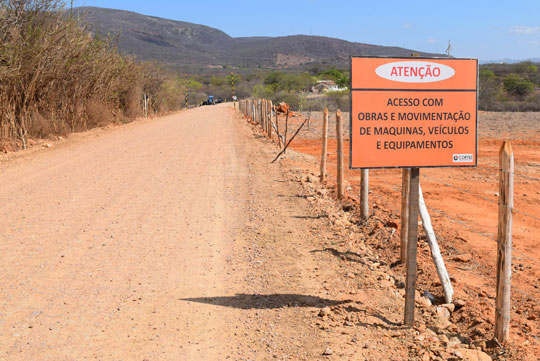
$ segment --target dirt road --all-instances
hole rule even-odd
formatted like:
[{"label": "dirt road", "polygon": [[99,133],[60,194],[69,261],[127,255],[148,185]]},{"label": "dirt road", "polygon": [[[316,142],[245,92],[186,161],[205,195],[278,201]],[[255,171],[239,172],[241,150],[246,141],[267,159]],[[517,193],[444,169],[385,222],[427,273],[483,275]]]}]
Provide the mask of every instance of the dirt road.
[{"label": "dirt road", "polygon": [[0,255],[0,360],[222,360],[238,348],[249,350],[249,346],[235,339],[241,316],[241,309],[217,307],[205,301],[205,297],[215,296],[226,297],[244,291],[237,281],[243,274],[234,272],[238,263],[232,255],[244,245],[235,245],[235,236],[248,219],[249,170],[247,149],[243,149],[232,109],[223,107],[207,107],[125,126],[111,131],[95,132],[72,144],[50,149],[1,164],[0,199],[2,204]]},{"label": "dirt road", "polygon": [[0,196],[3,212],[0,222],[1,236],[1,285],[0,322],[2,333],[1,359],[49,360],[78,359],[217,359],[228,351],[226,341],[233,332],[230,328],[234,315],[216,310],[205,304],[186,302],[185,298],[228,294],[227,262],[234,239],[234,230],[243,220],[242,207],[246,197],[246,165],[239,160],[235,129],[230,117],[215,118],[215,109],[206,108],[141,123],[56,150],[49,151],[21,164],[3,167],[0,183]]}]

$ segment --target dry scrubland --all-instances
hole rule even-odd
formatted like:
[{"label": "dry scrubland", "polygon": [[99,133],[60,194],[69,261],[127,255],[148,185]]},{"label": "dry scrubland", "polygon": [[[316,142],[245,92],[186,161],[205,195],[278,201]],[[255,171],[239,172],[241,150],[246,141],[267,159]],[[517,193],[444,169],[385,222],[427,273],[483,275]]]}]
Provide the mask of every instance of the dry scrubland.
[{"label": "dry scrubland", "polygon": [[150,111],[166,111],[179,108],[185,85],[173,75],[156,65],[140,63],[131,58],[123,56],[117,51],[111,38],[93,37],[79,20],[62,10],[62,2],[58,0],[0,0],[0,95],[0,145],[5,151],[26,147],[29,139],[83,130],[117,121],[129,121],[142,112],[141,100],[144,92],[150,96]]}]

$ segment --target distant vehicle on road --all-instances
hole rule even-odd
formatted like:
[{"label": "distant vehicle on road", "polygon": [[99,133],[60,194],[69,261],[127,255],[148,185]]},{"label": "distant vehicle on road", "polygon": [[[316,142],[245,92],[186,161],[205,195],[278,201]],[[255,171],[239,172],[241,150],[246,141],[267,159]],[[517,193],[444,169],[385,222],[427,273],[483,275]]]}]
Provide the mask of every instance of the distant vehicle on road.
[{"label": "distant vehicle on road", "polygon": [[214,96],[209,96],[207,100],[203,101],[201,105],[214,105],[215,103],[215,101]]}]

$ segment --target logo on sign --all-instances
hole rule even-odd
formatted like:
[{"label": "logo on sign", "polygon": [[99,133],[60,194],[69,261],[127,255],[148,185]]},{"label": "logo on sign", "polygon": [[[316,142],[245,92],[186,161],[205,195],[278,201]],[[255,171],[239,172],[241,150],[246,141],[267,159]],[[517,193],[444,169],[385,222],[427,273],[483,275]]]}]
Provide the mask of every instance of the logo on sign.
[{"label": "logo on sign", "polygon": [[376,68],[375,72],[379,76],[385,79],[399,82],[414,83],[422,83],[442,81],[450,78],[455,75],[455,70],[449,66],[437,63],[424,61],[401,61],[384,64]]},{"label": "logo on sign", "polygon": [[471,154],[454,154],[453,157],[453,161],[454,163],[469,162],[473,162],[473,155]]}]

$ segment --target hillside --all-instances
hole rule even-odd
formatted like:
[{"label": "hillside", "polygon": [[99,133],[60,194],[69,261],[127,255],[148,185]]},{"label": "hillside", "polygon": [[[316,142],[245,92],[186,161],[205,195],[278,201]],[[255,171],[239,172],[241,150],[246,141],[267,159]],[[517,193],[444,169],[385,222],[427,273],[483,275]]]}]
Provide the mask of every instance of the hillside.
[{"label": "hillside", "polygon": [[[400,56],[408,56],[418,51],[396,47],[390,47],[350,42],[339,39],[317,36],[296,35],[281,37],[250,37],[234,38],[220,30],[202,25],[147,16],[128,11],[90,7],[80,7],[75,10],[94,32],[118,36],[118,45],[121,51],[134,55],[140,60],[158,60],[166,63],[179,70],[188,72],[222,68],[246,69],[262,67],[267,68],[287,68],[292,69],[333,65],[347,68],[349,55]],[[421,52],[420,55],[438,55]]]}]

